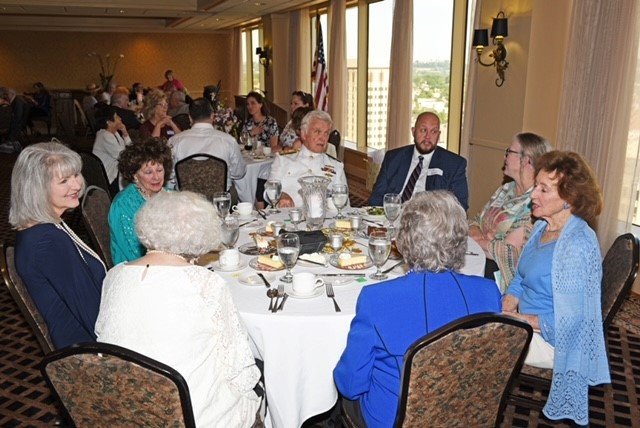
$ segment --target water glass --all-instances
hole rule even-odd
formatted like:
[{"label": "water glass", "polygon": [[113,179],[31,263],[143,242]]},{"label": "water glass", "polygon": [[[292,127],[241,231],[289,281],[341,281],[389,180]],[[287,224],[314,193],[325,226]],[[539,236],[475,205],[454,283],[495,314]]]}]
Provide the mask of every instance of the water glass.
[{"label": "water glass", "polygon": [[387,275],[382,273],[381,267],[385,264],[390,254],[391,248],[391,241],[387,233],[382,231],[376,231],[371,233],[368,244],[369,251],[369,255],[373,263],[377,268],[376,272],[369,277],[375,280],[382,280],[387,279]]},{"label": "water glass", "polygon": [[294,229],[294,230],[298,230],[298,224],[300,224],[303,220],[303,214],[301,209],[299,208],[293,208],[289,210],[289,215],[292,225],[293,223]]},{"label": "water glass", "polygon": [[223,220],[221,226],[221,240],[224,246],[230,249],[234,246],[238,239],[239,233],[239,222],[236,216],[228,215]]},{"label": "water glass", "polygon": [[276,238],[276,240],[278,255],[285,266],[286,270],[286,274],[280,278],[281,281],[287,283],[292,283],[293,277],[290,270],[295,266],[298,257],[300,246],[299,236],[297,234],[289,233],[283,233]]},{"label": "water glass", "polygon": [[223,219],[228,215],[230,211],[231,201],[231,197],[229,192],[215,192],[213,198],[213,203],[220,218]]},{"label": "water glass", "polygon": [[400,214],[401,210],[401,196],[398,194],[392,193],[388,193],[384,195],[383,202],[383,206],[386,217],[389,222],[389,226],[391,227]]},{"label": "water glass", "polygon": [[332,191],[332,196],[333,202],[338,211],[336,218],[343,219],[344,217],[341,211],[347,204],[349,199],[348,186],[345,184],[334,184],[331,189]]},{"label": "water glass", "polygon": [[270,212],[272,214],[276,214],[280,212],[276,207],[281,197],[282,191],[282,185],[280,180],[275,179],[273,180],[268,180],[265,185],[265,193],[267,201],[271,205]]}]

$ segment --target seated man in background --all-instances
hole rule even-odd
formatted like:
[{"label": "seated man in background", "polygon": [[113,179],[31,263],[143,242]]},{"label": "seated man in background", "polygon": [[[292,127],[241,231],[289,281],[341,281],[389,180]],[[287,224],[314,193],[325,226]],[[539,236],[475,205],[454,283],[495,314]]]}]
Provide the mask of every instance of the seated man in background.
[{"label": "seated man in background", "polygon": [[16,91],[12,88],[0,87],[0,98],[11,107],[11,117],[7,139],[5,143],[0,144],[0,153],[17,153],[21,151],[22,147],[19,141],[22,131],[26,128],[30,108],[26,101],[21,97],[17,95]]},{"label": "seated man in background", "polygon": [[269,180],[278,179],[282,184],[282,196],[277,206],[282,207],[302,206],[303,201],[300,192],[301,187],[297,180],[302,177],[312,175],[327,177],[331,180],[331,184],[347,184],[343,164],[325,153],[327,147],[329,135],[333,127],[333,122],[328,113],[318,110],[314,110],[305,115],[301,124],[301,132],[302,148],[297,154],[286,156],[277,154],[270,170]]},{"label": "seated man in background", "polygon": [[129,108],[129,95],[121,92],[116,92],[111,97],[111,104],[122,121],[127,130],[132,129],[138,129],[141,124],[137,117],[135,112]]},{"label": "seated man in background", "polygon": [[460,156],[437,146],[440,135],[440,121],[437,115],[431,112],[423,112],[417,118],[412,131],[414,142],[413,146],[406,146],[391,150],[386,153],[378,176],[368,203],[373,206],[382,206],[385,193],[396,193],[401,195],[402,202],[409,200],[413,194],[426,190],[449,190],[455,195],[464,209],[468,210],[468,187],[466,173],[466,160]]},{"label": "seated man in background", "polygon": [[184,92],[179,90],[174,90],[170,95],[168,101],[168,114],[172,117],[182,114],[189,114],[189,106],[186,102],[186,96]]},{"label": "seated man in background", "polygon": [[[240,151],[240,147],[232,136],[216,129],[213,126],[213,109],[211,103],[203,98],[195,99],[189,108],[190,115],[194,123],[191,128],[170,138],[168,144],[172,148],[174,169],[177,162],[191,155],[200,153],[212,155],[223,160],[227,163],[227,191],[231,187],[232,181],[243,177],[246,173],[246,165]],[[168,188],[176,188],[175,172],[169,182]]]}]

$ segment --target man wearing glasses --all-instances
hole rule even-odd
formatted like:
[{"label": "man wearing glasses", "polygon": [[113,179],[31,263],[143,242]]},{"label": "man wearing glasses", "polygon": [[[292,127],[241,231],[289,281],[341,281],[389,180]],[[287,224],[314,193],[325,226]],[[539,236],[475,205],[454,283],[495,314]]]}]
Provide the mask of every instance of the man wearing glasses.
[{"label": "man wearing glasses", "polygon": [[381,206],[385,193],[396,193],[401,195],[402,202],[409,200],[414,193],[427,190],[449,190],[454,194],[464,209],[468,209],[468,189],[466,173],[466,160],[460,156],[438,146],[440,134],[440,121],[437,115],[431,112],[423,112],[417,118],[412,130],[414,145],[397,148],[386,153],[372,193],[368,202],[371,206]]}]

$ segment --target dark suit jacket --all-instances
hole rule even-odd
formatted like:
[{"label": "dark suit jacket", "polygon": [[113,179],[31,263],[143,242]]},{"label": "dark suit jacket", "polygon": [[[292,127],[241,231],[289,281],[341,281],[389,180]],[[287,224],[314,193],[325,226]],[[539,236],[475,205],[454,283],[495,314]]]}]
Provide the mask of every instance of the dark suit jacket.
[{"label": "dark suit jacket", "polygon": [[138,129],[141,124],[136,115],[132,110],[122,108],[117,106],[113,106],[116,111],[118,115],[121,119],[127,130],[132,129]]},{"label": "dark suit jacket", "polygon": [[[435,150],[428,169],[438,168],[443,171],[443,175],[427,175],[425,190],[449,190],[455,195],[466,211],[468,207],[468,187],[466,175],[466,160],[460,156],[446,150],[438,146]],[[405,180],[408,175],[415,145],[410,145],[388,151],[385,156],[371,196],[368,203],[373,206],[382,206],[384,193],[394,193],[401,194],[403,189]]]}]

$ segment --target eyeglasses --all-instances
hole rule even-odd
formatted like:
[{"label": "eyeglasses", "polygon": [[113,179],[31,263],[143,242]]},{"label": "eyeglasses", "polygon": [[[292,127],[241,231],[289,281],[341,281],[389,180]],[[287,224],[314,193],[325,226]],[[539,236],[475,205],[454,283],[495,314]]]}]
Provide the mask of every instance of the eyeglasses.
[{"label": "eyeglasses", "polygon": [[506,157],[510,154],[514,154],[519,155],[523,152],[516,151],[509,148],[508,147],[505,151],[505,157]]}]

